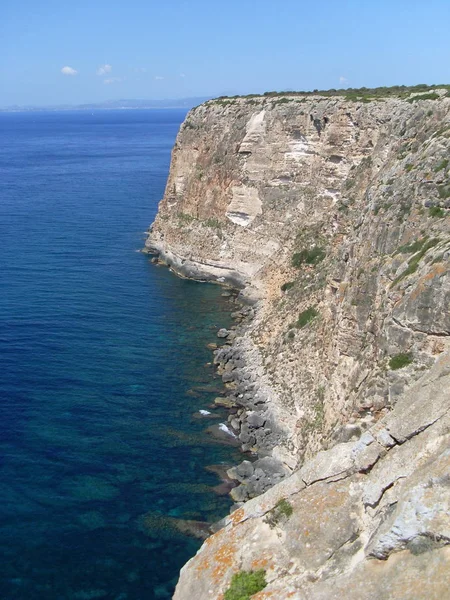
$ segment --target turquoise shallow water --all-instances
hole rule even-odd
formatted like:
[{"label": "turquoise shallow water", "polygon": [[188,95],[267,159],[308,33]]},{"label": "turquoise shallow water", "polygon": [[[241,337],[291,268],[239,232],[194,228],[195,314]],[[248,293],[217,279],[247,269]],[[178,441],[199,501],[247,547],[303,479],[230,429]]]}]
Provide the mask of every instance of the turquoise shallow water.
[{"label": "turquoise shallow water", "polygon": [[213,399],[220,382],[206,363],[212,359],[206,344],[216,340],[217,327],[230,325],[230,305],[218,287],[180,280],[136,251],[144,245],[144,231],[153,218],[164,189],[173,143],[184,111],[125,111],[0,114],[0,450],[0,596],[3,600],[80,599],[150,600],[170,598],[181,566],[199,548],[199,542],[176,531],[168,517],[214,521],[226,514],[231,501],[210,491],[219,481],[204,466],[238,461],[237,450],[216,442],[203,431],[211,422],[193,416]]}]

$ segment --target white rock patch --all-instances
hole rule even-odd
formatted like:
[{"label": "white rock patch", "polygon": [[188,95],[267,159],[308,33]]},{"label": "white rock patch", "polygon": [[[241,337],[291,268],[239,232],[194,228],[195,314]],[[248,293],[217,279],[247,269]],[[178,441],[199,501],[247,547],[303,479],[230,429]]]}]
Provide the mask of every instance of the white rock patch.
[{"label": "white rock patch", "polygon": [[245,153],[252,152],[252,149],[255,144],[260,141],[261,138],[265,132],[265,124],[264,119],[266,112],[264,109],[263,111],[254,114],[247,123],[246,128],[246,134],[239,148],[239,153]]},{"label": "white rock patch", "polygon": [[247,187],[242,185],[243,186],[233,186],[231,189],[232,195],[232,199],[227,208],[226,217],[234,223],[244,227],[248,226],[262,211],[262,204],[258,192],[256,188]]},{"label": "white rock patch", "polygon": [[300,140],[296,140],[289,143],[289,151],[284,154],[287,159],[292,159],[298,161],[302,159],[306,155],[310,154],[308,144],[304,138]]}]

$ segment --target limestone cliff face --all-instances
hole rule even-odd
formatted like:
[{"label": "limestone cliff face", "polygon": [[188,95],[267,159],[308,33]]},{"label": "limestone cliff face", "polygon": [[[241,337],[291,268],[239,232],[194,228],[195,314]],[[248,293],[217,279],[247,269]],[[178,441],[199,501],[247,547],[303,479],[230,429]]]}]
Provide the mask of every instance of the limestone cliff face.
[{"label": "limestone cliff face", "polygon": [[[264,565],[270,585],[255,598],[340,598],[350,576],[366,591],[347,598],[410,597],[400,575],[403,567],[438,579],[448,566],[448,510],[434,493],[448,500],[448,482],[443,474],[448,456],[449,379],[450,287],[447,264],[450,254],[450,99],[443,90],[440,99],[409,102],[397,99],[359,103],[337,98],[264,98],[211,101],[190,112],[177,137],[167,188],[146,247],[181,275],[239,286],[253,305],[233,341],[215,356],[237,409],[230,419],[245,449],[274,457],[292,475],[230,517],[227,527],[213,536],[183,572],[175,598],[190,598],[195,583],[197,598],[221,598],[233,572]],[[278,499],[290,496],[294,513],[273,527],[266,522]],[[256,484],[256,468],[233,493],[240,502],[265,490]],[[397,578],[400,587],[377,596],[365,582],[372,581],[375,591],[380,577]],[[419,405],[425,413],[402,432],[398,431]],[[434,522],[425,526],[417,502]],[[421,539],[429,552],[414,552]],[[441,408],[429,423],[437,402]]]}]

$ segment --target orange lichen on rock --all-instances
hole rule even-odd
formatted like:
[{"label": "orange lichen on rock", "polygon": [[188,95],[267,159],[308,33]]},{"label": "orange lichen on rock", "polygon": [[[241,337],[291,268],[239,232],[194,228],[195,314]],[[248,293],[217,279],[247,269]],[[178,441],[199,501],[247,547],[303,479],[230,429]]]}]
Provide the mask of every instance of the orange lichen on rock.
[{"label": "orange lichen on rock", "polygon": [[226,542],[217,549],[213,556],[214,567],[211,574],[211,578],[213,582],[218,583],[222,580],[228,570],[232,568],[238,556],[236,543],[230,542]]},{"label": "orange lichen on rock", "polygon": [[411,294],[411,299],[413,300],[417,298],[425,289],[426,284],[431,281],[436,277],[440,276],[446,273],[448,269],[444,263],[436,263],[431,269],[428,273],[419,279],[415,288]]},{"label": "orange lichen on rock", "polygon": [[[265,589],[252,596],[252,600],[262,600],[273,599],[278,600],[280,597],[280,589],[269,590]],[[293,591],[287,591],[283,590],[283,598],[285,599],[298,597],[297,592]]]},{"label": "orange lichen on rock", "polygon": [[219,585],[228,571],[232,568],[237,557],[237,552],[238,548],[232,537],[232,532],[228,531],[225,535],[220,535],[221,532],[210,538],[209,544],[210,548],[208,552],[203,552],[198,554],[192,559],[197,576],[202,578],[206,577],[215,583],[215,585]]},{"label": "orange lichen on rock", "polygon": [[230,516],[230,522],[234,525],[236,525],[242,521],[245,515],[245,512],[243,508],[240,508],[232,513]]},{"label": "orange lichen on rock", "polygon": [[253,560],[251,563],[251,569],[254,570],[258,570],[262,569],[267,570],[269,567],[269,558],[264,557]]},{"label": "orange lichen on rock", "polygon": [[268,591],[263,590],[262,591],[257,593],[252,596],[252,600],[264,600],[274,598],[276,598],[273,591],[267,590]]}]

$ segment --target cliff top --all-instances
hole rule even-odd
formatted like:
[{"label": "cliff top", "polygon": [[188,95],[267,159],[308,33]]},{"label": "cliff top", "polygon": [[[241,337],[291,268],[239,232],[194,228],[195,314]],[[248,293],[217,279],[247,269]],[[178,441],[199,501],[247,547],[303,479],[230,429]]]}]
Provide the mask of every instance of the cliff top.
[{"label": "cliff top", "polygon": [[262,94],[254,94],[227,96],[222,96],[206,101],[207,105],[218,103],[229,103],[236,100],[244,100],[279,99],[278,102],[287,102],[291,99],[318,97],[341,97],[347,100],[367,102],[393,98],[404,99],[410,102],[426,99],[434,100],[450,94],[450,84],[418,84],[413,86],[408,86],[402,85],[386,87],[386,86],[371,88],[364,87],[358,88],[347,88],[323,90],[303,91],[269,91]]}]

